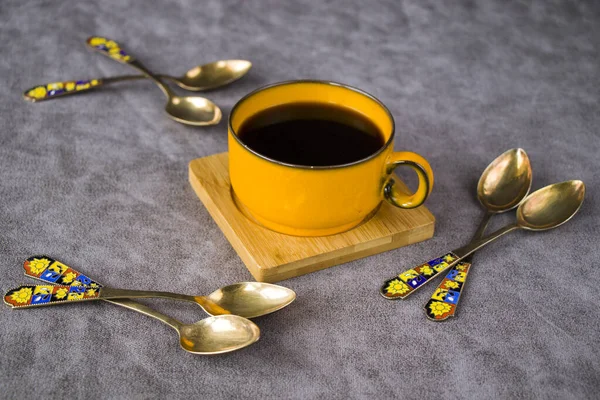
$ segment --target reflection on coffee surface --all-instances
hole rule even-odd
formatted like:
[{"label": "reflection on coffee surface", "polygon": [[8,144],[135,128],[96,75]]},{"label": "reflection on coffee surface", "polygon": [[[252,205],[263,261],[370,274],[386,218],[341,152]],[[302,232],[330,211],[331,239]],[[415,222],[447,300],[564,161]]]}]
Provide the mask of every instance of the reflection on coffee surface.
[{"label": "reflection on coffee surface", "polygon": [[242,142],[254,151],[268,158],[285,163],[306,166],[333,166],[351,163],[369,157],[384,146],[384,137],[377,127],[371,120],[355,111],[339,106],[320,103],[293,103],[276,106],[262,111],[246,120],[237,132]]}]

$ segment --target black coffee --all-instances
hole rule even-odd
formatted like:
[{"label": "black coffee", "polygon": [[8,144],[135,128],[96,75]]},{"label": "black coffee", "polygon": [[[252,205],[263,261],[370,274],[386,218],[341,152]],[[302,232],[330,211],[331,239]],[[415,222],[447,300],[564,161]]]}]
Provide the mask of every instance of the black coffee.
[{"label": "black coffee", "polygon": [[311,103],[295,103],[270,108],[256,114],[243,123],[238,131],[241,141],[256,152],[269,158],[286,163],[307,166],[331,166],[351,163],[370,156],[382,148],[384,144],[383,135],[372,121],[355,111],[337,106]]}]

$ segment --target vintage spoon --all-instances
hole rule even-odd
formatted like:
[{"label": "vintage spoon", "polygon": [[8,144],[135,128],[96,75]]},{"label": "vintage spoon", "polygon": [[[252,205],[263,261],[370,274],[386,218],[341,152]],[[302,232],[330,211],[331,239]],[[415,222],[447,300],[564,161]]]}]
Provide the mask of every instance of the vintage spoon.
[{"label": "vintage spoon", "polygon": [[167,97],[168,99],[165,109],[168,115],[173,119],[181,123],[190,125],[201,126],[214,125],[219,123],[222,115],[221,109],[209,100],[202,97],[194,96],[178,96],[158,77],[150,71],[138,61],[121,49],[120,45],[113,41],[102,37],[90,37],[87,41],[88,46],[97,51],[119,62],[130,65],[138,70],[155,82]]},{"label": "vintage spoon", "polygon": [[483,238],[472,242],[467,245],[446,254],[388,280],[381,288],[381,292],[402,294],[404,297],[431,279],[423,274],[432,270],[438,273],[448,268],[452,268],[463,259],[501,236],[516,229],[524,229],[532,231],[541,231],[554,228],[568,221],[580,209],[585,193],[585,184],[579,180],[572,180],[547,186],[527,196],[517,209],[517,223],[510,224]]},{"label": "vintage spoon", "polygon": [[191,353],[206,355],[212,355],[230,352],[246,347],[259,340],[260,331],[257,325],[248,319],[235,315],[222,315],[210,317],[199,321],[193,324],[185,324],[140,303],[126,299],[120,299],[109,302],[128,308],[157,319],[174,328],[179,334],[181,347]]},{"label": "vintage spoon", "polygon": [[[482,237],[491,217],[496,214],[504,212],[514,208],[525,198],[531,186],[532,176],[531,167],[528,156],[523,149],[511,149],[498,156],[483,172],[477,185],[477,195],[481,204],[486,208],[486,213],[471,241]],[[386,281],[379,291],[387,299],[403,299],[430,281],[450,267],[447,263],[438,265],[435,269],[427,263],[413,269],[408,270],[397,276]],[[425,279],[422,284],[415,287],[409,286],[410,290],[406,290],[405,286],[397,282],[399,278],[406,283],[410,276],[417,276],[421,274]],[[471,263],[468,259],[463,263]]]},{"label": "vintage spoon", "polygon": [[[234,314],[248,318],[259,317],[280,310],[293,302],[296,296],[294,291],[279,285],[257,282],[245,282],[229,285],[219,289],[207,296],[191,296],[165,292],[131,291],[107,288],[78,271],[57,260],[44,255],[37,255],[29,258],[24,264],[25,274],[53,285],[63,290],[56,289],[50,290],[51,286],[37,286],[29,285],[20,287],[16,291],[28,286],[31,296],[25,301],[17,301],[7,294],[5,301],[12,306],[34,306],[40,303],[50,303],[63,302],[67,300],[85,300],[91,297],[105,299],[108,295],[112,298],[137,298],[158,297],[195,302],[199,305],[210,315]],[[45,292],[54,292],[49,297]],[[129,291],[132,295],[121,295]],[[102,295],[97,297],[101,290]]]},{"label": "vintage spoon", "polygon": [[[26,308],[40,306],[62,304],[83,301],[128,298],[165,298],[193,302],[197,304],[210,315],[220,315],[233,314],[249,318],[265,315],[283,308],[295,299],[295,293],[289,289],[272,284],[256,282],[242,282],[223,287],[207,296],[195,296],[169,292],[117,289],[99,286],[95,287],[81,285],[75,286],[55,285],[51,286],[43,285],[24,285],[11,289],[4,297],[6,304],[14,308]],[[16,293],[29,293],[29,299],[24,303],[14,299],[22,298]]]},{"label": "vintage spoon", "polygon": [[[240,349],[257,341],[261,335],[259,329],[251,320],[235,315],[217,315],[199,321],[193,324],[185,324],[140,303],[127,299],[107,300],[107,301],[139,312],[157,319],[174,328],[179,333],[181,347],[187,351],[198,354],[220,354]],[[53,288],[65,289],[81,289],[85,292],[96,289],[83,286],[24,286],[12,295],[10,301],[19,301],[18,295],[22,299],[28,296],[40,301],[57,296],[61,296],[61,292],[53,292]],[[79,292],[71,291],[68,296],[79,296]]]},{"label": "vintage spoon", "polygon": [[[218,354],[236,350],[247,346],[258,340],[260,335],[259,328],[249,320],[233,315],[225,315],[215,316],[187,325],[156,311],[144,305],[128,299],[106,300],[106,301],[150,316],[160,320],[177,330],[179,334],[181,347],[190,352],[200,354]],[[88,290],[94,290],[102,285],[77,271],[58,261],[45,256],[32,256],[24,263],[25,275],[48,282],[54,285],[59,278],[69,280],[73,287],[84,287]],[[36,293],[38,301],[46,299],[50,299],[53,286],[45,286],[31,292]],[[65,293],[61,294],[55,293],[59,296],[69,296]]]},{"label": "vintage spoon", "polygon": [[[214,89],[224,86],[241,78],[248,72],[252,65],[249,61],[241,60],[222,60],[211,63],[194,67],[180,77],[176,77],[160,74],[156,76],[162,79],[168,79],[185,89],[191,91],[200,91]],[[36,102],[52,99],[59,97],[81,93],[114,83],[131,80],[148,79],[146,75],[126,75],[122,76],[85,80],[57,82],[50,83],[33,87],[25,91],[23,95],[25,100]]]},{"label": "vintage spoon", "polygon": [[[522,148],[507,150],[494,160],[483,172],[477,185],[477,196],[480,202],[486,209],[486,213],[472,240],[480,239],[483,235],[486,225],[494,214],[505,212],[518,206],[528,194],[532,181],[532,171],[528,156]],[[450,270],[443,281],[439,284],[424,309],[428,318],[435,321],[443,321],[455,315],[460,297],[466,283],[467,278],[472,265],[473,254],[461,261]],[[440,300],[448,305],[439,304]]]}]

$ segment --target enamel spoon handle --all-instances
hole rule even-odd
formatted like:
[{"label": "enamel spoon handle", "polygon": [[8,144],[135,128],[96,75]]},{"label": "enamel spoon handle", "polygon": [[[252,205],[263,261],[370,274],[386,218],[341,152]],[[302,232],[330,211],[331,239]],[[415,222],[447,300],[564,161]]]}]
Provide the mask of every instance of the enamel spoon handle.
[{"label": "enamel spoon handle", "polygon": [[452,268],[438,286],[424,307],[427,318],[434,321],[443,321],[455,315],[460,297],[463,292],[467,277],[472,264],[466,261],[461,261]]},{"label": "enamel spoon handle", "polygon": [[[6,304],[14,308],[25,308],[37,306],[61,304],[67,302],[71,302],[126,298],[166,298],[197,303],[202,303],[202,296],[193,296],[169,292],[116,289],[104,287],[95,288],[81,285],[73,286],[29,285],[25,285],[11,289],[5,294],[4,299]],[[221,308],[221,312],[230,313],[225,310]]]},{"label": "enamel spoon handle", "polygon": [[127,64],[134,62],[135,58],[126,52],[118,43],[113,40],[104,37],[96,36],[92,36],[87,39],[86,43],[89,47],[117,61],[122,63]]},{"label": "enamel spoon handle", "polygon": [[[23,96],[25,100],[32,102],[38,102],[66,96],[79,94],[111,84],[125,81],[147,79],[146,75],[125,75],[116,77],[100,78],[87,80],[69,81],[55,82],[46,84],[38,85],[24,91]],[[176,79],[176,78],[166,75],[157,75],[162,79]]]},{"label": "enamel spoon handle", "polygon": [[452,267],[464,258],[507,233],[520,228],[517,224],[510,224],[481,239],[473,241],[467,245],[413,268],[407,270],[398,275],[387,280],[380,288],[380,292],[385,299],[404,299],[447,269]]},{"label": "enamel spoon handle", "polygon": [[38,85],[24,91],[23,96],[25,100],[32,102],[36,102],[51,99],[68,95],[83,93],[112,82],[104,79],[92,79],[90,80],[66,81]]},{"label": "enamel spoon handle", "polygon": [[100,288],[93,288],[85,286],[65,286],[43,285],[24,285],[10,290],[4,295],[4,300],[7,305],[13,308],[25,308],[46,305],[51,305],[63,303],[69,301],[98,300],[100,295]]},{"label": "enamel spoon handle", "polygon": [[173,96],[174,94],[170,88],[156,75],[150,71],[138,60],[134,58],[122,49],[120,45],[116,42],[107,38],[95,36],[93,36],[87,39],[87,45],[96,51],[121,63],[130,65],[140,71],[148,78],[154,81],[167,97]]},{"label": "enamel spoon handle", "polygon": [[419,288],[439,275],[457,262],[459,256],[453,252],[449,252],[439,257],[433,259],[425,263],[405,271],[396,276],[385,281],[380,289],[380,293],[387,299],[404,299]]},{"label": "enamel spoon handle", "polygon": [[[68,283],[73,286],[86,285],[89,289],[102,287],[103,286],[80,272],[75,270],[59,261],[44,255],[36,255],[27,259],[24,264],[25,275],[55,285],[58,283]],[[160,313],[147,306],[129,299],[116,299],[114,300],[104,300],[107,302],[133,310],[158,319],[177,329],[182,323],[170,317]]]},{"label": "enamel spoon handle", "polygon": [[[41,280],[52,285],[83,286],[94,289],[98,289],[104,286],[78,271],[57,260],[44,255],[37,255],[27,259],[24,264],[25,275],[37,279]],[[131,296],[122,296],[122,290],[118,291],[115,289],[104,288],[104,294],[108,297],[107,290],[119,299],[133,297],[139,298],[156,297],[163,297],[174,299],[194,302],[200,305],[208,314],[212,315],[231,314],[231,312],[221,307],[209,299],[205,296],[190,296],[164,292],[128,291]],[[88,297],[79,298],[76,296],[72,296],[71,300],[89,300]],[[115,300],[115,304],[121,303]]]},{"label": "enamel spoon handle", "polygon": [[[57,82],[36,86],[24,92],[24,98],[32,102],[39,101],[66,95],[81,93],[107,84],[124,80],[122,77],[110,78],[86,80]],[[99,37],[90,37],[87,42],[90,47],[122,63],[132,63],[136,60],[129,55],[114,41]]]},{"label": "enamel spoon handle", "polygon": [[[459,300],[461,295],[464,291],[465,284],[472,264],[473,254],[471,254],[452,267],[433,293],[430,299],[424,307],[427,318],[434,321],[443,321],[455,315]],[[472,239],[474,241],[482,238],[489,221],[494,214],[487,211]]]},{"label": "enamel spoon handle", "polygon": [[45,282],[54,285],[85,286],[93,288],[98,288],[103,286],[80,272],[55,259],[49,257],[45,255],[35,255],[27,259],[24,263],[23,267],[25,271],[25,275]]},{"label": "enamel spoon handle", "polygon": [[[70,283],[71,286],[79,286],[84,284],[90,288],[98,288],[103,286],[85,275],[56,260],[44,255],[36,255],[27,259],[24,264],[25,275],[55,285],[59,282],[62,283]],[[129,299],[104,300],[104,301],[145,314],[160,320],[177,329],[182,323],[170,317],[160,313],[142,304]]]}]

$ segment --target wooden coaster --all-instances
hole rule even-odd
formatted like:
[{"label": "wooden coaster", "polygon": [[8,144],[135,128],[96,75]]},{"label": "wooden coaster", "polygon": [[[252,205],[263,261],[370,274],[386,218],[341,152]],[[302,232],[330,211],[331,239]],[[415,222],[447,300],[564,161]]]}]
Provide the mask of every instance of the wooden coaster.
[{"label": "wooden coaster", "polygon": [[[385,201],[376,215],[358,227],[344,233],[321,237],[296,237],[278,233],[259,226],[245,217],[238,209],[232,200],[228,170],[228,153],[222,153],[190,161],[189,176],[190,182],[196,193],[255,279],[262,282],[275,282],[309,273],[364,257],[429,239],[433,236],[435,218],[424,206],[411,210],[398,209]],[[396,185],[406,190],[406,186],[395,177]]]}]

